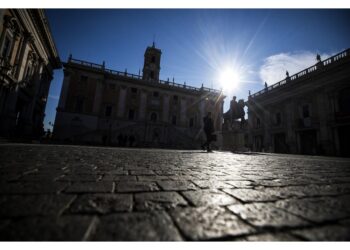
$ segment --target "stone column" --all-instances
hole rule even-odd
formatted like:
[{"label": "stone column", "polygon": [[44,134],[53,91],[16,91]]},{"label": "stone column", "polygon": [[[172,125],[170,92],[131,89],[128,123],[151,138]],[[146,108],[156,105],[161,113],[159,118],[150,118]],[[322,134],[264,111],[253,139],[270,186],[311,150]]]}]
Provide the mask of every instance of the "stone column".
[{"label": "stone column", "polygon": [[145,90],[141,90],[140,96],[139,115],[139,120],[143,121],[144,120],[145,120],[146,111],[147,103],[147,91]]},{"label": "stone column", "polygon": [[[293,125],[295,122],[294,103],[292,102],[290,102],[286,104],[283,114],[285,114],[285,125],[287,129],[286,139],[286,143],[288,144],[290,153],[297,153],[297,144],[295,132],[293,129]],[[282,122],[284,122],[283,119]]]},{"label": "stone column", "polygon": [[168,94],[164,94],[163,97],[163,108],[162,110],[163,122],[169,122],[169,96]]},{"label": "stone column", "polygon": [[320,92],[319,94],[318,92],[317,99],[318,115],[320,126],[320,134],[319,143],[320,143],[323,150],[323,152],[318,152],[320,153],[324,153],[331,154],[332,148],[331,150],[332,145],[330,145],[331,133],[327,125],[327,120],[329,112],[327,100],[327,97],[325,93]]},{"label": "stone column", "polygon": [[180,101],[180,124],[184,126],[186,126],[187,110],[187,100],[185,98],[181,98]]},{"label": "stone column", "polygon": [[64,79],[62,85],[61,92],[58,105],[58,111],[64,111],[66,103],[66,101],[68,93],[71,76],[71,74],[66,68],[64,71]]},{"label": "stone column", "polygon": [[202,128],[204,127],[203,120],[204,116],[206,115],[205,112],[205,106],[206,102],[205,98],[202,97],[199,103],[200,116],[199,119],[200,123],[200,127]]},{"label": "stone column", "polygon": [[93,114],[95,115],[99,115],[102,101],[103,88],[103,84],[102,80],[98,79],[100,80],[95,81],[97,82],[95,90],[95,95],[93,105]]},{"label": "stone column", "polygon": [[270,118],[270,114],[268,110],[264,110],[263,113],[263,118],[261,122],[262,125],[264,129],[264,141],[263,143],[264,147],[264,151],[267,152],[273,151],[271,140],[271,134],[269,129],[271,126]]},{"label": "stone column", "polygon": [[120,118],[124,118],[125,110],[125,106],[127,90],[125,86],[121,86],[119,94],[118,111],[118,117]]}]

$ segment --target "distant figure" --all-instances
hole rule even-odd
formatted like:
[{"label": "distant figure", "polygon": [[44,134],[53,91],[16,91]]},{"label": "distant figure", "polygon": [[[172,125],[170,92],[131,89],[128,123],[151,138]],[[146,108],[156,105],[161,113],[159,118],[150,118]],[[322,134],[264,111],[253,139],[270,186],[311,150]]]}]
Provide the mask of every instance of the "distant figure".
[{"label": "distant figure", "polygon": [[269,88],[268,87],[267,82],[265,82],[265,89]]},{"label": "distant figure", "polygon": [[211,113],[209,111],[208,114],[203,118],[204,126],[204,131],[206,135],[206,141],[202,146],[203,150],[204,149],[206,148],[207,152],[212,152],[210,148],[210,144],[213,138],[214,126],[213,121],[211,117]]},{"label": "distant figure", "polygon": [[136,138],[132,135],[129,135],[129,139],[128,137],[129,142],[129,146],[132,147],[134,143],[135,139]]}]

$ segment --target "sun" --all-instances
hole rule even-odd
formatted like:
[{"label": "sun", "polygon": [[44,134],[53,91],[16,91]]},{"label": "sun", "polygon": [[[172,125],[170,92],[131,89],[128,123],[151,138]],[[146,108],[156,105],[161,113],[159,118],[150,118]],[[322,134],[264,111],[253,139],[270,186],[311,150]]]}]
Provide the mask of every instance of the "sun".
[{"label": "sun", "polygon": [[237,88],[240,82],[240,75],[237,71],[232,68],[226,68],[220,72],[219,77],[219,82],[223,90],[229,92]]}]

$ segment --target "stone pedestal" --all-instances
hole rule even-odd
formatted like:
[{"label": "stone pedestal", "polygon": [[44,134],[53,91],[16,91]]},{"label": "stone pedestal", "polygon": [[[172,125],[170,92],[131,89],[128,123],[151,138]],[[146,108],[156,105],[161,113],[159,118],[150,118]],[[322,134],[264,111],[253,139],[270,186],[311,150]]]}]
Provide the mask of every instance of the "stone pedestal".
[{"label": "stone pedestal", "polygon": [[238,151],[245,151],[249,150],[245,147],[245,135],[244,130],[228,130],[220,132],[222,133],[222,148],[223,150]]}]

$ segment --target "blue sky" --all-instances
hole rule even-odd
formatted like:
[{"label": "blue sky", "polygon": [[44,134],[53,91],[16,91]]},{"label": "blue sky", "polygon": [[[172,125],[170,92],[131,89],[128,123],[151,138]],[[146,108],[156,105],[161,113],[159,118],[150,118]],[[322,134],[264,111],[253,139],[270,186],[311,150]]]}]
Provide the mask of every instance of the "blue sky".
[{"label": "blue sky", "polygon": [[[132,10],[122,9],[76,10],[58,9],[48,9],[46,12],[57,48],[62,62],[66,61],[70,53],[77,59],[100,63],[105,60],[107,68],[135,73],[142,69],[144,51],[152,42],[155,36],[156,47],[162,49],[160,79],[175,78],[175,82],[200,87],[203,82],[205,87],[221,88],[221,76],[224,69],[228,68],[239,74],[239,80],[231,90],[224,89],[227,95],[224,110],[227,110],[232,94],[246,100],[250,89],[253,94],[263,88],[264,80],[270,85],[282,79],[287,69],[291,75],[315,63],[316,53],[320,53],[323,59],[350,47],[350,10],[335,9],[329,10],[271,9],[246,10],[240,9],[160,9],[154,10],[136,9]],[[56,109],[63,79],[63,70],[56,70],[52,81],[46,110],[45,129],[49,128],[48,122],[54,122]]]}]

